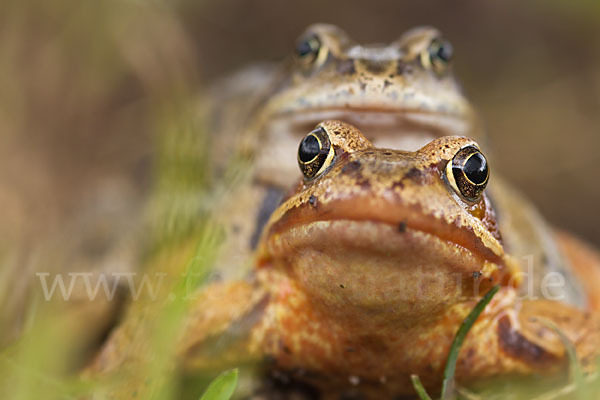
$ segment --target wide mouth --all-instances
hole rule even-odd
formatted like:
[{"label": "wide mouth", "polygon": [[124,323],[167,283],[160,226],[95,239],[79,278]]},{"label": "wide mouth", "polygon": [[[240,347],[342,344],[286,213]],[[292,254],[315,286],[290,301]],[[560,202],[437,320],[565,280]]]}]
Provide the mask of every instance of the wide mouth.
[{"label": "wide mouth", "polygon": [[[505,267],[498,258],[495,263],[477,253],[450,240],[441,238],[437,235],[408,227],[399,228],[382,222],[347,220],[314,221],[296,226],[279,234],[269,246],[274,255],[289,259],[291,253],[303,258],[289,263],[295,274],[310,280],[305,286],[320,285],[326,290],[336,290],[340,285],[345,291],[346,295],[354,289],[359,289],[359,293],[377,293],[389,298],[389,292],[393,290],[395,300],[418,300],[426,302],[431,300],[432,295],[424,295],[436,288],[441,292],[455,286],[454,294],[460,297],[478,297],[494,285],[500,283],[507,284],[504,273]],[[362,303],[365,299],[356,299],[351,303]],[[382,298],[374,302],[380,304],[386,301]],[[457,295],[456,290],[463,291]]]},{"label": "wide mouth", "polygon": [[[269,148],[268,157],[257,157],[257,171],[261,181],[287,188],[290,181],[290,176],[297,176],[298,170],[295,153],[302,138],[318,124],[327,120],[339,120],[357,127],[362,133],[375,147],[411,151],[416,151],[438,137],[454,135],[471,137],[477,140],[478,131],[469,119],[458,114],[432,112],[409,108],[397,108],[370,106],[348,106],[339,107],[335,106],[319,108],[297,107],[265,114],[257,130],[268,139]],[[257,145],[264,146],[265,141],[256,141]],[[263,151],[259,154],[267,154]]]},{"label": "wide mouth", "polygon": [[457,302],[474,300],[480,297],[495,285],[512,285],[504,264],[496,264],[451,240],[441,238],[437,235],[408,227],[399,228],[382,222],[349,220],[329,220],[299,224],[272,236],[263,249],[271,258],[259,258],[259,266],[282,269],[292,276],[311,300],[311,304],[340,320],[355,321],[356,316],[362,314],[373,324],[405,324],[417,318],[423,320],[430,318]]},{"label": "wide mouth", "polygon": [[391,204],[385,200],[366,197],[350,201],[337,201],[324,204],[318,204],[314,207],[293,208],[284,212],[265,232],[268,258],[286,257],[294,249],[317,248],[323,253],[334,252],[341,248],[350,251],[356,250],[364,254],[386,254],[403,262],[414,257],[414,264],[418,264],[419,257],[435,260],[450,261],[448,266],[456,272],[490,279],[494,282],[507,284],[515,271],[515,267],[503,251],[500,243],[491,235],[479,232],[470,225],[467,217],[452,221],[448,221],[423,212],[419,205]]},{"label": "wide mouth", "polygon": [[[369,140],[373,141],[376,146],[382,147],[381,143],[376,142],[380,137],[392,135],[399,139],[408,137],[421,136],[420,146],[437,137],[453,135],[458,136],[472,136],[478,132],[474,127],[474,118],[467,113],[432,111],[413,108],[404,108],[382,107],[375,104],[368,106],[354,106],[350,105],[313,108],[296,108],[279,112],[271,117],[271,122],[275,124],[289,124],[293,131],[305,132],[313,128],[315,124],[327,120],[341,120],[355,126],[361,130]],[[418,148],[401,148],[405,150],[415,150]]]}]

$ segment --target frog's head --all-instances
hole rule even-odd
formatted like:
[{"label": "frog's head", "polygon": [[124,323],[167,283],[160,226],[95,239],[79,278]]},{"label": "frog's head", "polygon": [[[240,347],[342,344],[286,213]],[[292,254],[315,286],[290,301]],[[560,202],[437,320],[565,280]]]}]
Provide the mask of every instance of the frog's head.
[{"label": "frog's head", "polygon": [[273,214],[264,231],[259,252],[259,265],[282,269],[319,305],[342,315],[361,312],[395,318],[409,323],[417,318],[434,314],[459,301],[481,294],[493,284],[517,285],[514,272],[518,269],[512,258],[505,253],[492,206],[484,191],[489,177],[488,162],[475,141],[464,137],[440,137],[415,152],[400,151],[376,148],[354,127],[337,121],[328,121],[320,124],[301,140],[297,159],[304,178],[296,190]]},{"label": "frog's head", "polygon": [[[276,89],[267,106],[267,112],[270,118],[280,117],[301,128],[304,133],[317,123],[326,119],[340,119],[356,125],[362,130],[377,132],[371,139],[376,146],[409,149],[416,149],[439,135],[479,135],[474,126],[474,113],[469,102],[464,96],[451,71],[453,47],[436,29],[428,27],[415,28],[403,34],[399,39],[388,45],[360,45],[355,43],[338,26],[317,24],[310,27],[298,38],[287,79]],[[390,131],[397,132],[401,130],[403,134],[384,137]]]},{"label": "frog's head", "polygon": [[437,29],[426,27],[415,28],[403,34],[399,39],[388,45],[360,45],[355,43],[339,28],[332,25],[318,24],[309,27],[298,39],[294,53],[274,86],[268,89],[257,120],[259,125],[255,128],[265,136],[260,141],[252,137],[247,145],[259,152],[266,140],[270,148],[269,157],[259,157],[257,161],[262,180],[284,187],[296,171],[295,162],[289,156],[291,149],[295,147],[304,134],[321,121],[331,119],[343,120],[356,126],[368,135],[368,139],[377,147],[411,150],[416,150],[437,137],[447,135],[464,135],[480,140],[483,132],[471,104],[463,94],[451,71],[452,47]]}]

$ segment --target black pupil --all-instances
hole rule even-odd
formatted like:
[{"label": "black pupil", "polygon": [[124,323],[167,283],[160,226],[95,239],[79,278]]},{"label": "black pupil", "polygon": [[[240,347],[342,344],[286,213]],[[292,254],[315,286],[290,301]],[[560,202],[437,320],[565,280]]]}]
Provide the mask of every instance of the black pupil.
[{"label": "black pupil", "polygon": [[440,41],[437,45],[437,50],[434,51],[434,55],[438,58],[445,62],[450,62],[453,52],[453,48],[451,44],[449,42],[445,41]]},{"label": "black pupil", "polygon": [[299,150],[299,158],[302,162],[306,163],[314,159],[320,152],[320,148],[319,143],[317,139],[314,135],[309,135],[303,139],[300,145]]},{"label": "black pupil", "polygon": [[481,185],[486,181],[488,174],[488,169],[486,160],[484,156],[479,153],[475,153],[467,160],[464,166],[463,171],[466,177],[472,182],[477,185]]},{"label": "black pupil", "polygon": [[312,37],[307,39],[300,42],[297,46],[296,50],[298,55],[302,57],[306,56],[317,51],[319,44],[318,40],[316,37]]}]

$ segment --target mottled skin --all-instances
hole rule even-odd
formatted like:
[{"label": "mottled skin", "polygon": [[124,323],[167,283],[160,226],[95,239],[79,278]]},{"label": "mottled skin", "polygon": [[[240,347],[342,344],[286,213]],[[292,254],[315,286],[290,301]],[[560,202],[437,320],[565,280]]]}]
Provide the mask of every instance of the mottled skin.
[{"label": "mottled skin", "polygon": [[[320,125],[328,134],[336,152],[330,166],[314,179],[303,181],[271,216],[261,238],[256,258],[256,270],[246,280],[216,283],[205,288],[178,343],[180,362],[190,368],[217,368],[252,360],[269,360],[265,368],[281,370],[293,378],[316,386],[325,398],[357,392],[369,398],[414,393],[409,381],[410,373],[417,373],[431,390],[437,387],[452,339],[458,327],[480,296],[494,284],[501,284],[501,290],[475,324],[460,353],[457,370],[459,383],[499,375],[555,372],[565,366],[566,357],[563,342],[538,319],[551,320],[573,342],[584,365],[589,365],[598,354],[600,323],[596,315],[556,301],[519,299],[518,294],[521,264],[506,251],[492,206],[485,193],[473,202],[463,198],[446,174],[446,166],[460,149],[478,144],[465,137],[440,137],[416,152],[375,148],[356,128],[333,120]],[[123,349],[116,338],[97,359],[91,370],[110,371]],[[580,270],[600,270],[596,254],[592,252],[578,261]]]},{"label": "mottled skin", "polygon": [[[222,96],[215,131],[217,160],[227,160],[226,154],[240,144],[242,153],[252,155],[250,164],[245,169],[248,178],[224,199],[215,215],[225,226],[227,237],[226,248],[216,268],[223,277],[242,277],[251,266],[249,260],[264,224],[288,188],[300,176],[294,156],[300,139],[318,123],[326,118],[337,118],[356,125],[375,146],[414,151],[436,137],[446,135],[462,135],[471,137],[481,143],[485,138],[472,107],[463,94],[452,73],[451,62],[442,62],[432,57],[430,51],[434,43],[445,42],[438,30],[426,27],[412,29],[387,46],[357,44],[340,29],[331,25],[318,24],[310,27],[297,39],[300,44],[308,38],[317,37],[321,45],[316,55],[308,60],[295,54],[283,64],[271,69],[263,66],[241,74],[222,85],[213,93]],[[517,259],[527,257],[534,270],[556,271],[567,277],[569,302],[576,305],[585,305],[580,285],[571,275],[570,267],[548,226],[532,205],[496,175],[488,191],[499,214],[498,222],[503,233],[506,246]],[[539,292],[540,282],[533,282],[533,292]]]},{"label": "mottled skin", "polygon": [[[314,63],[307,63],[295,56],[278,67],[261,67],[240,74],[218,86],[209,94],[219,110],[212,127],[215,139],[213,153],[219,165],[237,150],[251,155],[252,162],[246,170],[246,180],[225,194],[213,215],[224,225],[227,240],[214,268],[224,278],[245,277],[252,264],[252,254],[265,222],[291,184],[300,176],[294,157],[301,137],[323,118],[341,118],[354,123],[365,132],[373,145],[398,149],[416,149],[435,137],[446,135],[468,135],[480,141],[483,135],[472,108],[455,82],[449,64],[436,67],[427,59],[427,47],[440,35],[434,28],[416,28],[388,46],[357,46],[339,29],[329,25],[315,25],[304,36],[318,33],[327,57],[316,57]],[[274,258],[270,265],[256,273],[253,283],[238,281],[209,287],[191,317],[191,329],[180,341],[182,361],[190,367],[222,366],[243,356],[237,346],[247,350],[250,358],[264,354],[266,348],[257,339],[251,347],[237,341],[238,335],[221,335],[231,331],[231,320],[246,322],[234,324],[236,330],[274,308],[270,292],[281,285],[263,283],[281,278],[289,282],[287,275],[276,272],[283,261]],[[582,306],[599,306],[600,296],[593,289],[597,278],[583,282],[571,274],[574,269],[581,275],[591,274],[586,268],[598,260],[585,254],[575,268],[568,261],[581,253],[581,244],[569,237],[561,237],[559,242],[540,216],[528,202],[500,181],[496,176],[486,191],[493,200],[503,251],[509,253],[521,264],[525,256],[530,257],[536,274],[524,277],[521,292],[532,284],[533,294],[540,296],[539,277],[548,271],[560,271],[566,278],[565,301]],[[111,336],[90,371],[118,373],[135,367],[136,363],[147,363],[152,350],[147,338],[148,323],[156,313],[157,303],[143,299],[134,302],[120,325]],[[443,359],[453,329],[473,303],[467,302],[451,307],[444,318],[453,323],[435,325],[434,336],[441,325],[450,327],[435,339],[439,345],[434,351]],[[154,260],[145,270],[164,272],[179,278],[192,252],[194,237],[181,245],[179,261]],[[300,308],[305,310],[304,291],[294,290]],[[483,363],[480,371],[488,373],[505,370]],[[571,337],[587,337],[587,331],[571,328]],[[232,347],[227,340],[215,339],[232,336],[237,345]],[[300,324],[308,314],[299,313],[296,324]],[[473,372],[477,369],[467,359],[462,359]],[[343,372],[339,377],[343,387],[348,378]],[[375,346],[378,342],[370,342],[366,336],[364,345]],[[207,336],[214,339],[209,346],[204,340]],[[494,263],[488,264],[488,272],[492,274]],[[206,309],[214,309],[214,314],[206,315]],[[430,374],[436,379],[439,375],[431,369]],[[126,398],[125,392],[120,392],[117,398]],[[435,369],[443,362],[438,357]],[[433,215],[445,212],[441,207]],[[434,196],[420,202],[433,201]],[[476,343],[484,343],[483,335]],[[346,358],[355,356],[344,353]]]},{"label": "mottled skin", "polygon": [[227,229],[227,255],[221,259],[217,268],[223,276],[232,277],[248,270],[248,260],[254,249],[262,227],[284,193],[299,175],[293,155],[301,138],[320,121],[331,118],[342,119],[357,126],[369,134],[368,139],[382,147],[415,150],[436,137],[446,135],[463,135],[481,139],[483,135],[471,104],[464,95],[452,72],[451,60],[443,61],[431,56],[430,49],[434,43],[442,42],[451,49],[438,30],[428,27],[410,29],[389,45],[362,45],[355,42],[339,28],[332,25],[317,24],[309,27],[298,38],[298,45],[312,37],[318,38],[320,45],[314,57],[303,57],[295,52],[282,63],[274,66],[262,65],[246,69],[223,82],[219,82],[208,94],[213,106],[210,110],[211,135],[214,139],[212,152],[217,163],[231,166],[231,154],[241,156],[247,163],[242,168],[246,173],[246,180],[224,199],[215,214]]},{"label": "mottled skin", "polygon": [[[240,154],[250,163],[241,165],[244,177],[232,187],[215,188],[214,193],[225,193],[221,196],[209,196],[209,200],[218,203],[212,215],[225,229],[225,244],[214,266],[215,275],[228,279],[244,277],[252,267],[252,256],[264,225],[284,194],[300,175],[294,157],[300,139],[315,125],[326,117],[344,118],[367,130],[371,126],[369,139],[374,143],[394,148],[415,149],[439,135],[467,135],[482,138],[473,109],[453,77],[451,61],[432,64],[428,50],[434,40],[442,40],[440,32],[433,28],[423,27],[412,29],[387,46],[357,44],[340,29],[332,25],[318,24],[309,27],[297,40],[300,44],[306,37],[317,34],[322,44],[318,54],[327,55],[308,61],[293,53],[282,63],[250,67],[215,84],[207,94],[209,108],[205,102],[202,109],[208,111],[209,130],[213,143],[211,147],[217,170],[239,165],[231,159]],[[133,303],[105,347],[109,349],[117,348],[111,369],[120,364],[135,362],[148,350],[145,320],[152,320],[158,304],[142,299]],[[175,279],[183,272],[186,262],[177,265],[170,262],[152,260],[143,267],[145,272],[166,272]],[[172,251],[185,259],[195,238],[191,238]]]},{"label": "mottled skin", "polygon": [[[340,394],[348,390],[371,395],[412,393],[408,380],[409,373],[418,373],[428,385],[438,384],[449,345],[457,328],[477,299],[475,287],[482,293],[493,284],[502,283],[502,289],[471,332],[459,357],[458,378],[463,382],[499,374],[549,372],[565,365],[564,347],[555,334],[540,323],[531,321],[531,317],[546,318],[558,325],[575,344],[581,359],[588,363],[596,353],[600,332],[598,318],[558,302],[517,300],[519,264],[505,251],[489,201],[485,195],[476,202],[468,202],[450,187],[445,176],[445,166],[458,150],[475,142],[465,138],[440,138],[415,153],[376,149],[357,131],[344,124],[330,122],[322,124],[338,147],[333,166],[316,180],[305,182],[273,214],[264,232],[257,258],[256,284],[269,300],[262,321],[252,329],[248,342],[248,353],[268,355],[279,369],[302,372],[296,378],[306,380],[321,388],[324,394]],[[200,315],[196,320],[200,327],[213,324]],[[600,266],[588,259],[587,268],[598,271]],[[360,384],[350,389],[349,377]],[[203,347],[194,343],[194,352]]]},{"label": "mottled skin", "polygon": [[[250,89],[247,120],[240,118],[239,111],[239,88],[234,89],[236,115],[222,114],[228,124],[240,123],[245,132],[242,136],[245,150],[254,153],[261,179],[289,186],[289,176],[297,173],[296,165],[290,161],[288,149],[295,148],[300,138],[318,122],[328,119],[339,119],[355,125],[369,134],[368,139],[378,146],[413,150],[422,146],[435,137],[446,135],[462,135],[482,139],[483,131],[479,129],[474,111],[456,81],[452,72],[450,59],[444,61],[433,58],[430,52],[432,45],[442,41],[451,53],[451,46],[436,28],[420,27],[408,31],[395,41],[387,45],[362,45],[355,42],[341,29],[333,25],[316,24],[309,27],[298,39],[299,45],[308,38],[318,38],[320,45],[316,55],[307,59],[295,54],[282,65],[262,73],[270,79],[259,80],[255,69],[252,77],[260,87]],[[263,142],[269,143],[269,157],[263,156]],[[240,130],[230,125],[229,132],[238,137]],[[231,140],[223,141],[223,147],[231,148]]]}]

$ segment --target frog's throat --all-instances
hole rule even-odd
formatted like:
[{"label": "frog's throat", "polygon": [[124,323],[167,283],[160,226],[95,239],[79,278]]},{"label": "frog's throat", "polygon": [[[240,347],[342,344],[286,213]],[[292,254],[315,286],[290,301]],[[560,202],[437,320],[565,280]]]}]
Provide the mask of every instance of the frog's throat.
[{"label": "frog's throat", "polygon": [[420,134],[427,140],[419,145],[425,144],[432,138],[449,135],[472,136],[477,134],[477,130],[474,115],[468,114],[442,112],[405,108],[397,108],[386,106],[348,106],[291,109],[270,115],[268,119],[270,125],[277,128],[279,132],[283,130],[304,132],[313,127],[318,122],[326,120],[341,120],[358,127],[365,132],[377,132],[377,135],[394,134],[402,132],[402,136],[410,134]]},{"label": "frog's throat", "polygon": [[401,260],[404,266],[410,267],[408,260],[413,260],[415,265],[424,258],[431,259],[433,263],[440,262],[448,265],[449,272],[462,274],[466,277],[485,278],[491,283],[500,283],[507,286],[519,287],[521,283],[520,267],[512,257],[504,252],[502,244],[488,232],[474,229],[467,225],[462,225],[456,220],[447,220],[423,213],[418,206],[393,205],[395,207],[366,207],[356,204],[349,211],[346,204],[337,204],[332,203],[313,207],[295,207],[287,210],[265,231],[261,256],[267,259],[286,257],[302,249],[315,248],[324,253],[337,251],[342,248],[349,252],[364,254],[388,254]]}]

